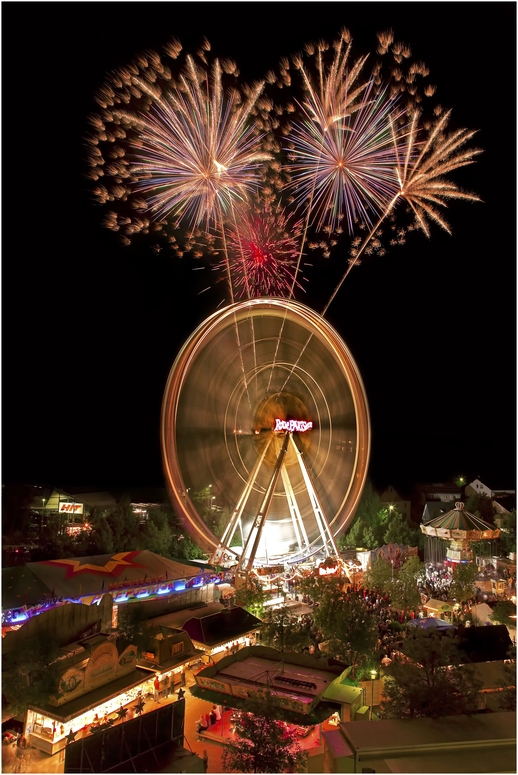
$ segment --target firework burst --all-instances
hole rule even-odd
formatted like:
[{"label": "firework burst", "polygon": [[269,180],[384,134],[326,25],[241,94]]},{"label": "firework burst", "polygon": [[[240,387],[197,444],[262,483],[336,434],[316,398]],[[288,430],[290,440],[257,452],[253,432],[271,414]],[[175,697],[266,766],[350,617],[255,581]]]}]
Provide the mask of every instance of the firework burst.
[{"label": "firework burst", "polygon": [[311,69],[305,65],[302,56],[294,57],[294,64],[299,72],[305,92],[305,98],[298,106],[302,117],[293,123],[286,148],[289,152],[291,180],[287,190],[291,192],[297,205],[303,205],[315,228],[333,231],[345,216],[349,232],[353,232],[355,221],[371,223],[371,217],[381,210],[397,189],[397,181],[394,170],[396,161],[391,134],[391,125],[401,113],[386,90],[375,87],[373,78],[360,80],[367,56],[350,63],[351,39],[348,31],[344,30],[340,38],[334,45],[334,55],[329,63],[325,58],[326,45],[322,44],[306,49],[313,57],[315,66]]},{"label": "firework burst", "polygon": [[[381,223],[392,216],[398,204],[402,202],[407,204],[414,217],[412,228],[419,229],[430,238],[430,222],[433,222],[451,234],[451,228],[438,207],[446,209],[449,200],[481,201],[477,195],[462,190],[445,176],[455,170],[473,163],[482,150],[477,148],[465,148],[466,143],[477,133],[471,130],[460,129],[447,134],[446,129],[452,111],[445,113],[427,133],[426,139],[421,139],[423,131],[419,121],[420,113],[415,111],[409,126],[402,131],[393,127],[393,140],[397,153],[397,168],[398,190],[387,205],[377,222],[358,247],[353,246],[349,267],[336,287],[322,314],[326,312],[352,267],[358,263],[362,253],[367,253],[375,240],[379,241]],[[393,226],[397,231],[397,237],[392,244],[403,243],[406,229]]]},{"label": "firework burst", "polygon": [[[243,298],[251,298],[265,296],[289,297],[295,280],[295,272],[300,251],[302,228],[302,221],[290,222],[283,212],[264,210],[248,213],[236,219],[235,225],[227,228],[227,248],[232,282],[236,296]],[[227,271],[227,265],[224,261],[215,268]],[[297,287],[303,288],[297,281]]]},{"label": "firework burst", "polygon": [[397,190],[398,184],[395,172],[396,157],[390,129],[391,125],[390,118],[395,110],[393,102],[382,92],[375,96],[370,84],[365,90],[363,102],[353,114],[348,114],[324,127],[321,122],[315,121],[306,106],[304,122],[294,126],[290,138],[293,147],[292,180],[288,189],[294,191],[295,203],[305,203],[311,211],[311,218],[317,229],[328,227],[334,230],[345,216],[349,233],[353,233],[355,222],[371,223],[373,215],[380,212]]},{"label": "firework burst", "polygon": [[[390,208],[395,207],[399,199],[404,200],[410,207],[415,217],[416,224],[429,238],[430,232],[428,221],[432,221],[451,234],[450,226],[436,206],[446,207],[449,200],[460,199],[470,201],[480,201],[479,197],[472,193],[463,191],[454,183],[446,179],[445,175],[459,168],[473,163],[475,156],[481,153],[481,149],[475,148],[464,149],[465,144],[477,133],[466,129],[461,129],[445,135],[445,130],[451,115],[451,111],[445,113],[430,131],[425,142],[419,142],[419,114],[415,113],[410,126],[405,132],[405,141],[404,154],[399,147],[397,171],[399,190]],[[398,147],[395,134],[394,146]]]},{"label": "firework burst", "polygon": [[[224,76],[235,78],[237,71],[233,62],[216,60],[209,67],[205,53],[210,47],[206,41],[196,60],[188,54],[177,80],[156,52],[145,52],[128,67],[115,71],[96,96],[102,112],[90,117],[93,132],[89,139],[89,177],[98,182],[93,192],[99,202],[112,206],[104,223],[114,231],[119,231],[127,241],[136,233],[182,226],[194,231],[199,225],[208,230],[214,222],[219,223],[235,204],[244,202],[261,182],[260,168],[269,155],[262,150],[261,137],[252,115],[263,88],[263,82],[239,89],[234,83],[224,85]],[[169,58],[176,59],[181,51],[180,43],[174,41],[165,48]],[[185,249],[190,250],[194,244],[192,232],[188,237]]]},{"label": "firework burst", "polygon": [[250,120],[250,112],[262,90],[262,84],[256,84],[244,101],[236,88],[226,95],[222,87],[222,70],[218,60],[214,63],[209,74],[196,66],[192,57],[187,55],[185,69],[176,88],[168,91],[152,105],[149,112],[140,125],[137,139],[132,143],[135,159],[131,172],[139,178],[134,188],[145,195],[150,210],[159,218],[170,217],[179,222],[185,219],[191,228],[203,224],[208,229],[212,220],[221,220],[221,213],[229,213],[235,204],[242,203],[259,184],[258,168],[270,157],[261,150],[261,139]]},{"label": "firework burst", "polygon": [[[216,269],[224,268],[231,297],[293,296],[305,249],[319,248],[326,258],[345,229],[351,236],[348,267],[324,311],[328,308],[343,280],[364,254],[385,254],[383,229],[390,232],[389,245],[403,244],[408,231],[419,229],[428,237],[433,223],[451,232],[443,212],[451,199],[478,201],[478,196],[462,190],[449,180],[449,173],[472,162],[480,150],[465,147],[475,133],[464,129],[447,133],[450,114],[437,105],[429,112],[427,101],[435,93],[426,65],[412,62],[409,46],[395,41],[392,31],[378,34],[377,60],[367,74],[367,56],[352,59],[350,33],[344,29],[336,42],[306,45],[305,53],[282,58],[278,74],[271,72],[252,86],[238,85],[238,67],[229,60],[208,60],[209,44],[205,40],[195,56],[188,54],[178,66],[170,64],[181,55],[181,45],[173,39],[165,49],[165,58],[147,50],[128,66],[113,72],[96,96],[101,111],[90,117],[92,131],[88,139],[89,174],[96,199],[105,206],[104,226],[119,234],[126,245],[139,233],[153,235],[155,253],[166,243],[180,256],[188,253],[195,258],[218,255]],[[264,89],[266,83],[282,88],[289,101],[279,106]],[[413,219],[411,224],[400,223],[402,202]],[[296,84],[303,93],[289,95]]]}]

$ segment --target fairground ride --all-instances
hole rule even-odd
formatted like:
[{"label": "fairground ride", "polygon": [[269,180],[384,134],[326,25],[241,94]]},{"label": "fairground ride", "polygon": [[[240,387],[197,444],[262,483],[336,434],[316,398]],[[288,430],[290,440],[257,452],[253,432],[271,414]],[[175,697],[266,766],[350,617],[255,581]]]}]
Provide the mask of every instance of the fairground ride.
[{"label": "fairground ride", "polygon": [[[193,539],[211,554],[210,561],[218,563],[224,555],[236,558],[236,583],[243,583],[254,565],[294,564],[315,556],[337,555],[336,536],[349,526],[361,494],[366,475],[370,448],[370,423],[364,387],[352,355],[336,331],[320,315],[298,302],[277,298],[259,298],[235,303],[209,316],[184,344],[169,374],[162,405],[161,438],[164,467],[173,504]],[[190,496],[209,486],[215,500],[226,505],[230,516],[220,539],[208,527],[203,517],[204,508]]]}]

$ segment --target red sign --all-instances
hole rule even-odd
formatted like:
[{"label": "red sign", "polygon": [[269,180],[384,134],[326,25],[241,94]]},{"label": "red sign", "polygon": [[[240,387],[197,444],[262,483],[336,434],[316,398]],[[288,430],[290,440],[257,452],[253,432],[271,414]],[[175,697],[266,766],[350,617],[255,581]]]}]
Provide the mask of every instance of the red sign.
[{"label": "red sign", "polygon": [[288,421],[280,419],[276,419],[275,424],[274,431],[302,432],[304,432],[313,428],[313,424],[311,421],[295,420],[290,420]]},{"label": "red sign", "polygon": [[59,513],[63,513],[82,514],[83,512],[83,504],[69,503],[59,503]]}]

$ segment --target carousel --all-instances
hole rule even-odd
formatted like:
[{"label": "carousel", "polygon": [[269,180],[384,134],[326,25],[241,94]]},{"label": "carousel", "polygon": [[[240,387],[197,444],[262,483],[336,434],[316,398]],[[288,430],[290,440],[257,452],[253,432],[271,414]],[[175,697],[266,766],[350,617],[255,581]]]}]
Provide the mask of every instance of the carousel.
[{"label": "carousel", "polygon": [[[429,523],[421,525],[421,530],[428,538],[429,545],[427,553],[430,560],[440,560],[452,570],[457,563],[469,563],[473,562],[472,544],[482,541],[489,541],[496,540],[500,535],[500,530],[464,509],[464,503],[457,502],[454,509],[434,519]],[[444,542],[448,543],[444,556]],[[442,543],[442,547],[436,545]]]}]

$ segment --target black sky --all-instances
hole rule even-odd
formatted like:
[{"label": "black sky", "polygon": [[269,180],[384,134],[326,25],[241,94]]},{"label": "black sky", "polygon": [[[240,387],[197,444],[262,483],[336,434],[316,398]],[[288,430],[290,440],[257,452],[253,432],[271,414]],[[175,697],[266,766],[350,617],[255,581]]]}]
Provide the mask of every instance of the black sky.
[{"label": "black sky", "polygon": [[[128,249],[99,224],[103,213],[92,202],[84,176],[83,141],[88,113],[95,109],[93,95],[108,70],[124,64],[143,49],[159,47],[174,35],[192,52],[206,34],[216,55],[236,59],[244,82],[260,77],[309,40],[332,39],[344,25],[352,31],[355,54],[375,50],[375,32],[393,27],[397,38],[411,45],[414,58],[426,62],[438,87],[436,100],[454,111],[451,126],[480,129],[475,143],[486,150],[477,163],[452,175],[456,182],[480,195],[484,203],[452,203],[448,213],[454,236],[434,229],[430,241],[418,233],[384,257],[368,259],[352,272],[326,317],[341,333],[357,361],[366,386],[373,427],[371,475],[377,486],[435,480],[461,473],[480,475],[491,487],[515,485],[516,239],[516,5],[512,3],[3,3],[3,481],[107,487],[163,484],[159,442],[160,405],[167,375],[181,344],[222,298],[218,287],[199,297],[196,293],[211,282],[210,272],[193,272],[189,260],[153,253],[145,240]],[[312,270],[306,302],[320,310],[333,289],[328,279],[339,274],[347,245]]]}]

